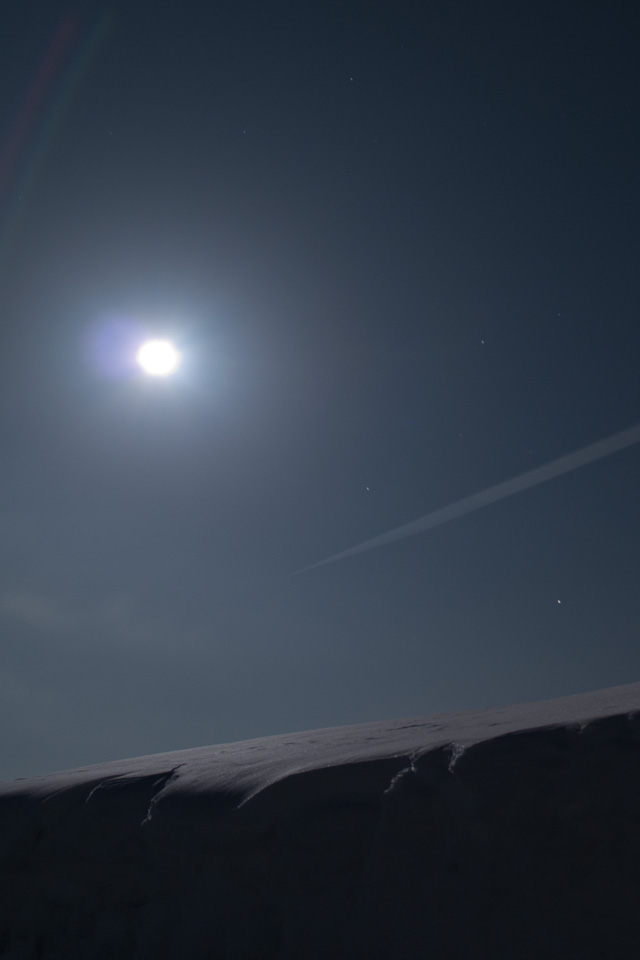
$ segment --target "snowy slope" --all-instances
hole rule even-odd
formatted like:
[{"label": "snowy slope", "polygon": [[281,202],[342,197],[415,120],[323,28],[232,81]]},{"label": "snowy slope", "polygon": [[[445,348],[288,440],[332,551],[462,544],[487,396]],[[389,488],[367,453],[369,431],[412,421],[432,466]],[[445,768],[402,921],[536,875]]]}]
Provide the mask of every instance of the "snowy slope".
[{"label": "snowy slope", "polygon": [[290,960],[442,958],[615,957],[636,952],[640,937],[640,683],[539,703],[298,733],[120,761],[0,785],[0,958],[188,958],[192,960]]}]

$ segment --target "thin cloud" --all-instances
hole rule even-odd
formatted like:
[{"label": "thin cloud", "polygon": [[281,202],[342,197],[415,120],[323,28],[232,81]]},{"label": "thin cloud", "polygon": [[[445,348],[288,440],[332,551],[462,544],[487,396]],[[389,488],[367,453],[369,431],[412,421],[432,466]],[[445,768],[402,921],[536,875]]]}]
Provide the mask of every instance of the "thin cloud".
[{"label": "thin cloud", "polygon": [[66,630],[77,625],[77,617],[66,610],[58,603],[43,595],[30,592],[7,592],[0,596],[0,616],[5,616],[31,627],[42,629]]},{"label": "thin cloud", "polygon": [[145,655],[151,651],[156,655],[187,647],[192,650],[206,646],[207,630],[180,630],[159,611],[147,611],[132,595],[125,593],[106,595],[91,602],[74,604],[69,598],[51,596],[40,592],[15,589],[0,595],[0,618],[30,629],[45,638],[52,637],[66,648],[86,648],[88,643],[115,652],[125,652],[129,655]]}]

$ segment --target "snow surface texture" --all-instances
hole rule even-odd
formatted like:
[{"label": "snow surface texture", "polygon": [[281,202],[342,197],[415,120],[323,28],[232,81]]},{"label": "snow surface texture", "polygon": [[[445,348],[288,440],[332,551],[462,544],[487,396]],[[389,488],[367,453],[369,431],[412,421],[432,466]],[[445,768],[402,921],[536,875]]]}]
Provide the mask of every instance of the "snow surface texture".
[{"label": "snow surface texture", "polygon": [[12,960],[329,960],[570,960],[637,956],[640,934],[640,683],[534,704],[320,730],[114,762],[0,785],[0,957]]}]

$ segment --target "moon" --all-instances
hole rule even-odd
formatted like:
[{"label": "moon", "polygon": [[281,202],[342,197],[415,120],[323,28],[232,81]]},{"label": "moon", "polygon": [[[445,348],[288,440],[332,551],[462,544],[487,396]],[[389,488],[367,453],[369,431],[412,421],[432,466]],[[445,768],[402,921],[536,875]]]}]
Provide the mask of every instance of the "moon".
[{"label": "moon", "polygon": [[139,365],[146,374],[153,376],[166,376],[174,372],[180,359],[179,354],[170,342],[166,340],[149,340],[142,344],[138,351],[136,359]]}]

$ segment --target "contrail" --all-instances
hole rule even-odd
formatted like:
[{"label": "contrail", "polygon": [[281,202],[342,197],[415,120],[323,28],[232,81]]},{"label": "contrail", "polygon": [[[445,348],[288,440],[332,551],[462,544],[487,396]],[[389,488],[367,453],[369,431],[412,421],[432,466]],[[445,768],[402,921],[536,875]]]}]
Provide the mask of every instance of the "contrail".
[{"label": "contrail", "polygon": [[454,519],[571,471],[640,442],[640,423],[627,429],[531,470],[432,512],[412,521],[294,572],[291,576],[306,572],[348,557],[428,530]]}]

